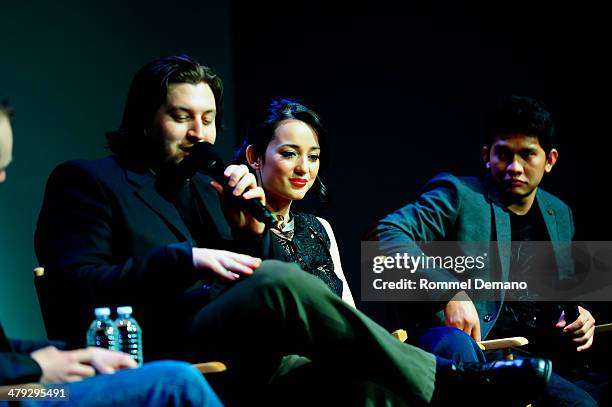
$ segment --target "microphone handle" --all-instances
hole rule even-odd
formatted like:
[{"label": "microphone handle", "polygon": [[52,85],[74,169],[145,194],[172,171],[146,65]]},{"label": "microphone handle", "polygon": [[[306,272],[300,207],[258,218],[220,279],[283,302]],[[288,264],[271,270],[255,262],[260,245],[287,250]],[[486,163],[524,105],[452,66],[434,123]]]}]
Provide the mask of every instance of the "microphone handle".
[{"label": "microphone handle", "polygon": [[[246,200],[241,197],[237,197],[232,195],[232,199],[236,200],[241,205],[256,219],[266,225],[267,227],[271,228],[275,226],[277,221],[275,217],[271,212],[261,201],[253,199],[251,200]],[[222,185],[223,185],[225,189],[231,189],[232,187],[228,186],[226,178],[224,174],[225,164],[220,160],[214,160],[210,162],[208,167],[202,172],[210,176]]]},{"label": "microphone handle", "polygon": [[[189,173],[201,172],[210,176],[226,188],[232,188],[227,185],[227,180],[224,174],[226,166],[215,151],[212,144],[205,142],[198,142],[192,149],[193,151],[191,155],[183,160],[182,167]],[[256,219],[270,228],[276,226],[276,220],[274,215],[258,200],[245,200],[244,198],[231,196],[240,204]]]},{"label": "microphone handle", "polygon": [[565,302],[563,306],[563,310],[565,314],[565,320],[568,325],[575,321],[579,316],[579,312],[578,305],[575,303],[569,303]]},{"label": "microphone handle", "polygon": [[244,204],[247,210],[254,218],[263,223],[270,228],[274,227],[276,224],[276,220],[274,216],[267,207],[264,206],[261,201],[257,200],[244,200]]}]

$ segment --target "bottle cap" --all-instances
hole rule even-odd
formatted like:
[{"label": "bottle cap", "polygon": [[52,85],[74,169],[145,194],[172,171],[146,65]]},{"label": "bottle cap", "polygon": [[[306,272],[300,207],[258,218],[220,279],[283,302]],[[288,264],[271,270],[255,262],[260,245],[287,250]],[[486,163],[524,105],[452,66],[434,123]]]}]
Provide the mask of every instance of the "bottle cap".
[{"label": "bottle cap", "polygon": [[132,314],[133,310],[131,306],[119,306],[121,307],[117,307],[117,313],[120,314]]},{"label": "bottle cap", "polygon": [[94,312],[97,317],[106,316],[110,316],[111,310],[110,312],[110,308],[106,307],[102,307],[98,308],[95,308]]}]

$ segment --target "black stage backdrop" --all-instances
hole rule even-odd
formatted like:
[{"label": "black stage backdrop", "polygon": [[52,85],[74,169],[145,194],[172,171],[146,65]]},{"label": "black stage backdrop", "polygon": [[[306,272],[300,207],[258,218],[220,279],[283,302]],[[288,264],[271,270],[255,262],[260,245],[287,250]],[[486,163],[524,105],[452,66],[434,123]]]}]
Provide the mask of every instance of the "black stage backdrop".
[{"label": "black stage backdrop", "polygon": [[[233,2],[235,68],[238,127],[242,132],[255,107],[271,97],[290,96],[299,98],[320,112],[329,131],[331,162],[324,176],[332,195],[331,206],[318,212],[334,226],[344,266],[354,292],[359,296],[359,242],[364,231],[381,216],[416,198],[423,183],[441,170],[463,175],[476,174],[483,170],[480,154],[483,109],[494,96],[509,93],[540,97],[552,110],[561,142],[559,162],[542,186],[560,197],[573,207],[579,240],[612,240],[607,189],[609,182],[609,157],[610,65],[605,54],[611,29],[601,9],[532,2],[496,2],[492,5],[462,4],[458,2],[380,2]],[[361,304],[376,317],[385,322],[377,304]],[[312,201],[304,207],[314,208]]]},{"label": "black stage backdrop", "polygon": [[[329,132],[331,160],[324,177],[333,197],[329,206],[318,212],[333,224],[350,285],[359,299],[359,241],[365,230],[380,217],[416,197],[423,183],[439,171],[471,175],[482,170],[480,155],[481,115],[486,102],[500,93],[518,93],[542,98],[552,109],[562,141],[559,163],[543,185],[569,203],[574,210],[579,240],[610,240],[611,222],[608,215],[608,132],[610,64],[607,60],[610,34],[604,10],[582,5],[578,8],[551,3],[513,1],[482,5],[447,2],[395,2],[214,1],[176,4],[162,1],[43,2],[9,3],[0,6],[0,97],[9,97],[16,110],[14,160],[7,183],[0,187],[0,318],[10,335],[32,338],[45,336],[29,270],[36,264],[31,241],[46,178],[54,166],[70,158],[93,158],[105,155],[103,132],[118,126],[129,81],[137,68],[158,55],[187,52],[216,69],[224,78],[227,92],[225,130],[219,137],[219,148],[226,158],[244,132],[251,112],[272,96],[296,96],[320,112]],[[361,304],[368,313],[385,323],[380,304]],[[311,200],[300,206],[311,211],[317,204]]]}]

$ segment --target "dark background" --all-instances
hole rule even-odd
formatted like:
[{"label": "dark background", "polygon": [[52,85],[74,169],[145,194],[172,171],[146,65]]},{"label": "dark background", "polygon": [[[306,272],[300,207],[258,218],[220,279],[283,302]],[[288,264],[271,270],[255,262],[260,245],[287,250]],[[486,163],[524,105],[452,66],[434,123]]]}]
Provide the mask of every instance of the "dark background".
[{"label": "dark background", "polygon": [[[252,112],[271,97],[297,97],[320,113],[328,130],[331,160],[323,176],[333,196],[329,207],[318,212],[333,225],[346,273],[356,299],[360,298],[359,275],[360,236],[380,217],[417,197],[420,187],[440,170],[465,175],[482,172],[480,157],[481,118],[484,107],[495,95],[510,93],[539,97],[551,108],[561,140],[560,159],[552,174],[544,179],[544,187],[566,201],[574,210],[579,240],[609,240],[610,225],[607,198],[609,151],[608,119],[610,104],[609,25],[605,24],[605,11],[587,6],[573,7],[541,2],[495,2],[495,6],[447,2],[320,2],[205,2],[178,4],[139,1],[125,5],[113,1],[86,5],[3,5],[0,14],[1,61],[0,66],[0,95],[9,97],[16,107],[14,164],[0,194],[0,317],[11,334],[32,337],[44,336],[29,270],[36,264],[32,248],[32,236],[46,178],[54,166],[70,158],[95,158],[105,155],[103,133],[118,125],[130,79],[140,65],[159,55],[187,52],[217,70],[224,79],[227,91],[225,129],[217,140],[223,154],[229,157],[245,130]],[[384,319],[380,304],[360,304],[376,318]],[[310,199],[301,207],[311,211],[317,204]]]},{"label": "dark background", "polygon": [[[545,102],[552,111],[560,141],[560,158],[552,173],[544,179],[542,186],[560,197],[573,207],[579,240],[609,240],[610,220],[607,195],[609,167],[610,64],[608,56],[610,29],[601,10],[539,2],[495,2],[495,6],[433,2],[410,2],[402,7],[393,2],[380,1],[340,6],[336,3],[243,4],[233,9],[238,128],[242,130],[250,111],[266,97],[295,96],[310,104],[323,115],[329,134],[332,161],[325,177],[333,198],[331,206],[319,212],[333,224],[345,269],[354,292],[359,298],[359,238],[370,225],[385,214],[416,198],[422,185],[437,172],[446,171],[461,175],[476,175],[484,169],[480,156],[483,109],[496,95],[515,94],[537,97]],[[380,304],[360,304],[370,313],[383,320]]]},{"label": "dark background", "polygon": [[[47,177],[55,166],[64,161],[76,158],[94,159],[107,155],[104,133],[119,126],[128,87],[134,74],[145,63],[158,56],[185,52],[210,65],[224,77],[228,97],[225,105],[227,117],[225,134],[234,135],[234,92],[231,17],[228,3],[220,1],[173,5],[168,2],[139,0],[108,0],[97,2],[71,0],[59,2],[36,0],[24,2],[13,1],[0,3],[0,98],[8,98],[15,109],[13,124],[15,139],[13,162],[7,173],[9,179],[0,186],[0,318],[8,334],[28,338],[39,338],[45,336],[32,278],[32,268],[37,265],[33,247],[33,235]],[[221,135],[220,149],[223,154],[231,154],[234,138]],[[66,318],[70,318],[70,310],[66,310]]]}]

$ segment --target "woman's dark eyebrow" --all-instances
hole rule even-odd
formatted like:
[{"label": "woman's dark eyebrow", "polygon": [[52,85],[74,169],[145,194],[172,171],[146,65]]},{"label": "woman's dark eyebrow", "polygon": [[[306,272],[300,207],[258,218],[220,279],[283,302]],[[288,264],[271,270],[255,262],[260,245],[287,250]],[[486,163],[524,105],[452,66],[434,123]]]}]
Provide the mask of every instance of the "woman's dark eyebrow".
[{"label": "woman's dark eyebrow", "polygon": [[[280,145],[279,148],[286,147],[290,147],[295,149],[299,149],[300,146],[292,144],[282,144],[284,145]],[[314,146],[309,149],[311,150],[320,150],[320,147],[318,146]]]}]

